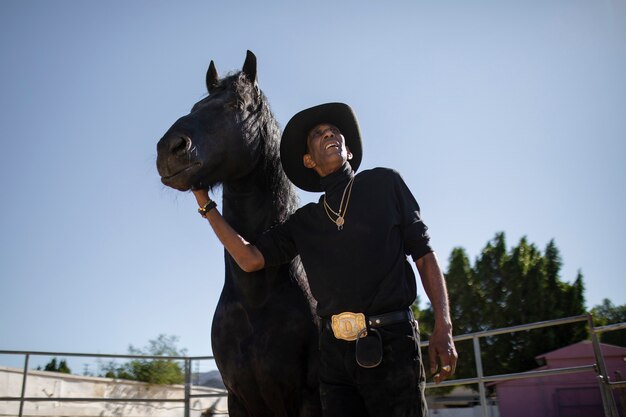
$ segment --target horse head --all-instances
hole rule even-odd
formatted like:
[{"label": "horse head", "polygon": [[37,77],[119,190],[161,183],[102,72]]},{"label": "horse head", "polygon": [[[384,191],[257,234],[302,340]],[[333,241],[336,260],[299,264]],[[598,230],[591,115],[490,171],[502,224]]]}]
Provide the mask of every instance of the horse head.
[{"label": "horse head", "polygon": [[197,188],[210,188],[218,184],[243,177],[251,173],[265,153],[263,138],[278,129],[264,97],[258,86],[257,79],[256,56],[249,50],[241,71],[221,79],[212,60],[206,75],[206,85],[209,94],[193,106],[190,113],[178,119],[160,140],[157,146],[157,168],[163,184],[181,191]]}]

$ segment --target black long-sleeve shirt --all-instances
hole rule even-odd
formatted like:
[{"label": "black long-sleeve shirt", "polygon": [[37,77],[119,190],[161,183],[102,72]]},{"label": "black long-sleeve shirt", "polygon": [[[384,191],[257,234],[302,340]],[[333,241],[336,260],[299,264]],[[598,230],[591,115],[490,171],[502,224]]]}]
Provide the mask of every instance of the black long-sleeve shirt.
[{"label": "black long-sleeve shirt", "polygon": [[266,266],[273,266],[288,262],[299,254],[306,272],[312,293],[317,300],[318,316],[326,318],[345,311],[362,312],[371,316],[410,307],[416,297],[416,282],[414,273],[406,258],[409,254],[415,260],[432,251],[426,226],[421,219],[419,205],[397,171],[385,168],[377,168],[361,172],[355,176],[348,163],[342,169],[321,179],[327,202],[333,210],[338,211],[342,196],[350,178],[355,177],[342,230],[329,218],[325,210],[322,195],[318,203],[310,203],[300,208],[283,223],[271,229],[258,238],[255,244],[264,257]]}]

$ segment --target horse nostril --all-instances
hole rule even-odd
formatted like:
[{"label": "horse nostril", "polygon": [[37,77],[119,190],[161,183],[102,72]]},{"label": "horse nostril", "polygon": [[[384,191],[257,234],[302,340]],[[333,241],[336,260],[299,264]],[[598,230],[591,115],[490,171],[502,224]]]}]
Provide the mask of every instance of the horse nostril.
[{"label": "horse nostril", "polygon": [[191,148],[191,140],[187,137],[176,137],[171,141],[170,146],[170,151],[173,155],[178,156],[182,156],[186,155]]}]

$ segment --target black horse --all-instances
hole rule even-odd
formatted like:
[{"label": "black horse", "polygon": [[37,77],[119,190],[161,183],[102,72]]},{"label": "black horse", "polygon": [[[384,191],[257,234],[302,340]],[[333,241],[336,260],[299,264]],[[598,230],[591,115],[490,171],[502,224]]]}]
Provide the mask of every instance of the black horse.
[{"label": "black horse", "polygon": [[[283,220],[297,208],[298,200],[293,187],[284,174],[279,158],[280,131],[266,99],[257,84],[256,57],[249,50],[242,70],[220,80],[212,60],[205,79],[209,95],[194,105],[189,114],[177,120],[158,143],[157,167],[163,183],[183,192],[193,188],[211,188],[221,184],[223,189],[223,216],[241,236],[250,241],[273,225]],[[228,391],[229,412],[231,416],[321,416],[318,389],[318,330],[314,320],[312,300],[299,260],[276,268],[269,268],[253,273],[244,273],[225,251],[225,282],[214,316],[212,328],[212,344],[216,361]]]}]

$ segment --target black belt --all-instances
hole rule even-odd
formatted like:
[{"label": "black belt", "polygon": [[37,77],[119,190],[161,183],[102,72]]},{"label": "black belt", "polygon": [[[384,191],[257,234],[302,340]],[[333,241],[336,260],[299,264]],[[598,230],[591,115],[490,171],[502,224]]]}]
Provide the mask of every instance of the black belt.
[{"label": "black belt", "polygon": [[[374,328],[381,327],[402,322],[410,322],[414,320],[414,316],[411,309],[406,309],[373,316],[366,316],[367,325]],[[332,331],[332,325],[330,319],[322,318],[324,325],[328,330]]]}]

